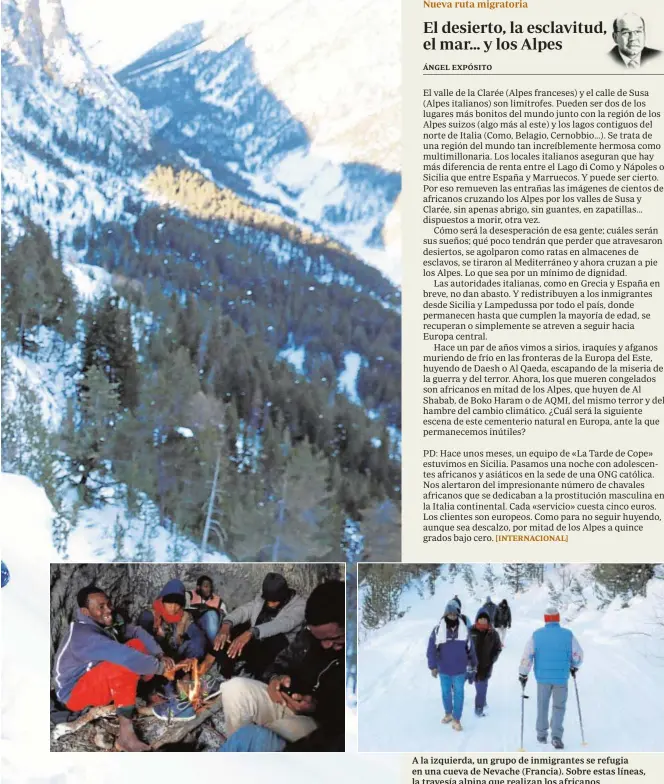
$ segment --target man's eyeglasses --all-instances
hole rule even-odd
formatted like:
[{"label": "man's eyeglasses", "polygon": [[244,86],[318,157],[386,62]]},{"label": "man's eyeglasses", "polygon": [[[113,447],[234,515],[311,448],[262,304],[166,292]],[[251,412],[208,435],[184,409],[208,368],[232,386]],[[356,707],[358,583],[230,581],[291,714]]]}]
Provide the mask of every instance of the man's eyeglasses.
[{"label": "man's eyeglasses", "polygon": [[[345,638],[345,632],[341,631],[338,635],[326,637],[322,638],[314,635],[319,642],[329,642],[334,643],[343,641]],[[308,625],[304,627],[308,631],[313,634],[311,627]]]}]

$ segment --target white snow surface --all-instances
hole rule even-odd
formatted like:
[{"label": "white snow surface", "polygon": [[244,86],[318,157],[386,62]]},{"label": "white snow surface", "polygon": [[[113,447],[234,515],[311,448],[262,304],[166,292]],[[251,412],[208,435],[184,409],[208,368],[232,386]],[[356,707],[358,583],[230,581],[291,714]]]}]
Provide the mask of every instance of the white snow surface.
[{"label": "white snow surface", "polygon": [[[550,602],[546,584],[514,597],[503,585],[491,594],[495,603],[506,597],[512,610],[512,627],[488,685],[486,718],[474,716],[474,686],[466,685],[461,733],[440,724],[443,712],[439,680],[433,680],[427,667],[426,652],[429,634],[443,613],[445,604],[457,593],[462,602],[462,611],[473,621],[489,590],[481,589],[472,597],[460,576],[454,581],[437,581],[435,596],[422,598],[414,587],[406,590],[400,603],[406,615],[374,631],[364,631],[360,636],[358,658],[359,751],[446,752],[515,752],[520,746],[521,687],[518,681],[518,667],[526,642],[533,631],[544,625],[543,614]],[[589,599],[587,608],[581,610],[571,605],[561,611],[562,624],[573,631],[584,651],[584,662],[577,677],[587,747],[582,745],[573,682],[570,677],[564,737],[565,751],[610,752],[661,751],[664,734],[664,712],[661,705],[664,692],[664,581],[651,580],[646,597],[633,598],[626,609],[618,598],[604,609],[598,609],[589,579],[583,593]],[[536,684],[532,671],[526,688],[524,748],[528,751],[553,751],[552,745],[543,746],[535,740]],[[360,590],[360,601],[367,591],[365,584]]]},{"label": "white snow surface", "polygon": [[80,298],[87,302],[99,299],[104,292],[112,290],[112,274],[100,267],[80,262],[73,258],[63,259],[63,270],[71,280]]},{"label": "white snow surface", "polygon": [[345,393],[350,401],[359,405],[361,402],[357,390],[358,376],[362,361],[362,356],[356,352],[347,352],[344,356],[344,368],[339,375],[338,382],[339,390]]},{"label": "white snow surface", "polygon": [[303,374],[306,355],[306,348],[303,346],[297,347],[291,344],[289,347],[279,352],[279,357],[288,362],[298,373]]},{"label": "white snow surface", "polygon": [[[2,671],[1,720],[1,742],[2,780],[8,784],[42,784],[66,781],[70,784],[87,784],[91,781],[111,784],[121,778],[132,781],[153,777],[186,780],[191,774],[192,758],[188,755],[135,755],[129,764],[125,755],[89,754],[52,754],[48,752],[48,694],[50,687],[49,643],[50,635],[49,564],[59,560],[51,544],[50,529],[52,510],[44,492],[24,477],[0,474],[0,496],[3,501],[3,524],[0,528],[0,555],[10,569],[11,579],[0,595],[0,619],[4,631],[0,643]],[[377,777],[386,784],[398,784],[399,767],[390,756],[368,756],[349,753],[327,757],[323,762],[320,755],[298,755],[295,759],[285,754],[229,755],[224,761],[224,775],[251,781],[287,781],[291,784],[335,784],[340,780],[360,784]],[[214,780],[219,771],[220,759],[203,754],[196,758],[197,775],[202,779]],[[348,711],[348,749],[354,749],[356,736],[353,713]]]}]

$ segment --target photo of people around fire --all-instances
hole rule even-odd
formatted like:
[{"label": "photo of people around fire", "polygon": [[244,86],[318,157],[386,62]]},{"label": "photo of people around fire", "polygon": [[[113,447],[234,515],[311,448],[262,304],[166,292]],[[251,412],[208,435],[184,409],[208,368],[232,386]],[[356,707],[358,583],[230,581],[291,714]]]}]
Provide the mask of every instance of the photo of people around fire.
[{"label": "photo of people around fire", "polygon": [[131,563],[123,564],[51,564],[51,751],[217,751],[222,752],[345,751],[345,663],[346,611],[345,568],[343,564],[253,563],[159,564]]}]

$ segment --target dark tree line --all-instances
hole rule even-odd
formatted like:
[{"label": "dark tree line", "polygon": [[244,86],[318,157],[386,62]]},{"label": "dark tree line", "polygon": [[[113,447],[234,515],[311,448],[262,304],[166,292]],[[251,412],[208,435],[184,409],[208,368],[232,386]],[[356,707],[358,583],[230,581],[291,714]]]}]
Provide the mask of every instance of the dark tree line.
[{"label": "dark tree line", "polygon": [[[208,353],[211,328],[221,314],[273,353],[294,345],[306,347],[306,373],[335,392],[336,374],[343,369],[345,353],[355,351],[364,358],[358,379],[358,392],[366,407],[380,412],[389,424],[400,425],[400,293],[381,274],[340,249],[300,244],[285,236],[217,221],[192,221],[155,207],[142,212],[131,230],[117,222],[100,227],[93,219],[88,232],[88,260],[140,283],[143,295],[160,294],[189,302],[187,314],[198,318],[199,329],[192,329],[187,336],[187,347],[197,358]],[[204,312],[215,315],[205,320]]]},{"label": "dark tree line", "polygon": [[165,286],[163,279],[115,278],[117,294],[109,292],[82,309],[44,230],[28,225],[22,239],[6,249],[3,270],[3,328],[6,341],[20,352],[40,352],[39,328],[45,327],[63,343],[62,360],[70,362],[76,391],[68,397],[55,451],[43,429],[34,392],[23,389],[12,410],[2,410],[8,441],[3,430],[3,465],[12,471],[26,462],[19,456],[25,444],[16,412],[33,424],[32,448],[41,454],[39,473],[30,468],[30,476],[41,482],[45,466],[61,480],[55,491],[66,497],[68,488],[77,488],[77,508],[103,504],[110,489],[134,520],[156,516],[156,524],[227,552],[236,560],[313,558],[342,561],[351,544],[348,540],[349,520],[357,527],[363,540],[363,558],[398,557],[400,476],[398,459],[392,454],[386,418],[373,419],[336,390],[336,374],[301,376],[277,357],[276,347],[241,325],[217,301]]}]

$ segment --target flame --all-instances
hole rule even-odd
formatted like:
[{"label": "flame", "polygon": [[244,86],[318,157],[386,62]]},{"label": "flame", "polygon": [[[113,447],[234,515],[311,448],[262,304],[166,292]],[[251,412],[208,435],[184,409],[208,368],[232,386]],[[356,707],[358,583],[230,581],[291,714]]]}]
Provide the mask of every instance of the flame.
[{"label": "flame", "polygon": [[200,691],[201,693],[201,684],[199,674],[199,668],[198,661],[194,659],[192,666],[191,675],[192,673],[192,684],[189,688],[188,696],[191,703],[195,710],[200,706],[201,698]]}]

